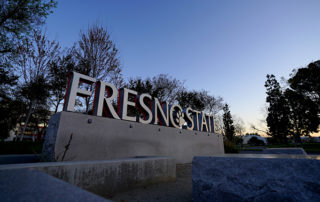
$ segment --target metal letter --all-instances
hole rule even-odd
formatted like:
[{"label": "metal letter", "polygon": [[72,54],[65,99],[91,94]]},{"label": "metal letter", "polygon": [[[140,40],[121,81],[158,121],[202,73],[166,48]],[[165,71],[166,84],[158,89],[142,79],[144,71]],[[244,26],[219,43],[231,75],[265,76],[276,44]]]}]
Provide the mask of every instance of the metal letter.
[{"label": "metal letter", "polygon": [[136,117],[137,116],[133,117],[127,115],[128,111],[128,105],[135,107],[135,102],[129,101],[129,93],[136,96],[137,94],[137,92],[126,88],[122,88],[120,91],[120,102],[118,107],[119,111],[118,112],[121,119],[131,121],[136,121]]},{"label": "metal letter", "polygon": [[187,125],[187,129],[189,130],[193,130],[194,126],[194,122],[191,116],[190,117],[190,113],[191,115],[193,110],[189,107],[187,108],[185,108],[184,111],[185,116],[184,116],[186,119]]},{"label": "metal letter", "polygon": [[[118,93],[118,92],[115,86],[109,83],[104,82],[102,81],[98,81],[97,83],[95,96],[94,103],[93,115],[100,116],[102,116],[102,111],[105,110],[105,114],[111,118],[120,119],[113,106],[111,102],[113,100],[117,97]],[[105,93],[107,90],[107,95],[105,98]],[[105,105],[105,109],[104,107]]]},{"label": "metal letter", "polygon": [[212,116],[207,117],[209,118],[209,125],[211,129],[209,130],[213,133],[215,133],[214,117]]},{"label": "metal letter", "polygon": [[[157,98],[154,98],[152,105],[153,119],[153,123],[157,125],[160,120],[160,124],[165,126],[169,126],[169,119],[168,106],[168,102],[166,101],[161,104],[164,106],[162,106]],[[157,113],[160,112],[159,114]]]},{"label": "metal letter", "polygon": [[195,110],[193,110],[193,118],[194,126],[193,130],[195,130],[199,131],[200,127],[199,126],[199,114],[202,112]]},{"label": "metal letter", "polygon": [[[176,128],[181,128],[182,126],[185,122],[184,118],[184,114],[182,112],[182,108],[177,104],[175,104],[170,107],[170,126],[172,126]],[[175,108],[179,109],[178,110],[178,112],[174,112]]]},{"label": "metal letter", "polygon": [[79,84],[82,82],[90,84],[92,84],[97,81],[96,80],[95,78],[92,78],[88,76],[80,74],[76,72],[72,72],[71,76],[69,77],[68,86],[66,92],[66,94],[64,104],[63,111],[74,111],[74,108],[76,96],[87,97],[91,95],[93,93],[79,88]]},{"label": "metal letter", "polygon": [[[208,127],[206,116],[204,112],[202,112],[201,115],[201,120],[200,127],[201,125],[200,129],[201,127],[200,131],[204,131],[203,129],[205,129],[205,133],[206,132],[209,132]],[[203,128],[203,127],[205,124],[205,128]]]},{"label": "metal letter", "polygon": [[[152,119],[153,118],[152,113],[150,109],[144,102],[144,98],[149,98],[150,101],[152,101],[152,99],[151,95],[147,94],[140,94],[142,95],[138,95],[137,98],[138,102],[136,102],[136,104],[139,110],[144,114],[144,118],[138,117],[137,118],[137,122],[138,122],[142,123],[147,124],[151,123]],[[146,113],[148,114],[145,114]]]}]

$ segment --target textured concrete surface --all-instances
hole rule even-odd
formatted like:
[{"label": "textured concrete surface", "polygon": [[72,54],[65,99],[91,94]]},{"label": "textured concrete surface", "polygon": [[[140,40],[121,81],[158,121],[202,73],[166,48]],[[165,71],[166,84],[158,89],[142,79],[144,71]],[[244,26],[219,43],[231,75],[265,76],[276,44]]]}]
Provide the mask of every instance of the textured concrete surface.
[{"label": "textured concrete surface", "polygon": [[223,140],[222,136],[217,134],[166,127],[155,125],[132,122],[69,112],[61,112],[51,117],[47,131],[43,155],[45,159],[57,161],[69,161],[100,160],[124,158],[139,156],[171,156],[176,159],[177,163],[191,163],[194,156],[224,154]]},{"label": "textured concrete surface", "polygon": [[55,144],[58,132],[60,121],[61,113],[57,113],[53,115],[52,115],[49,121],[48,126],[46,130],[46,134],[44,144],[43,143],[42,159],[44,161],[51,161],[56,159],[53,159],[55,154]]},{"label": "textured concrete surface", "polygon": [[137,187],[146,186],[157,183],[162,182],[175,181],[176,177],[176,164],[174,159],[169,157],[154,157],[150,158],[138,158],[114,160],[94,161],[72,162],[56,162],[42,163],[20,164],[0,165],[0,171],[4,170],[29,169],[41,171],[76,186],[87,190],[97,194],[112,195],[117,192],[124,191]]},{"label": "textured concrete surface", "polygon": [[[320,162],[317,157],[311,158],[303,158],[303,155],[292,156],[292,158],[288,155],[251,155],[251,157],[244,157],[249,155],[240,156],[236,157],[225,155],[222,157],[194,157],[192,165],[192,197],[194,201],[320,201]],[[267,158],[262,158],[265,156],[270,156]]]},{"label": "textured concrete surface", "polygon": [[49,202],[62,202],[60,201],[69,202],[77,201],[84,202],[88,201],[97,202],[103,202],[110,201],[103,198],[81,189],[71,185],[61,180],[55,178],[42,172],[38,171],[31,170],[25,169],[21,169],[17,170],[0,170],[0,202],[19,202],[23,201],[42,202],[44,201]]},{"label": "textured concrete surface", "polygon": [[40,157],[39,155],[31,154],[13,154],[9,155],[0,155],[0,164],[6,164],[29,163],[39,162],[40,161]]},{"label": "textured concrete surface", "polygon": [[163,202],[192,202],[192,194],[191,171],[191,164],[178,164],[176,168],[176,182],[168,182],[160,183],[152,185],[145,187],[136,188],[125,192],[121,192],[116,194],[112,197],[107,198],[115,202],[122,202],[126,201],[131,202],[148,202],[152,201]]}]

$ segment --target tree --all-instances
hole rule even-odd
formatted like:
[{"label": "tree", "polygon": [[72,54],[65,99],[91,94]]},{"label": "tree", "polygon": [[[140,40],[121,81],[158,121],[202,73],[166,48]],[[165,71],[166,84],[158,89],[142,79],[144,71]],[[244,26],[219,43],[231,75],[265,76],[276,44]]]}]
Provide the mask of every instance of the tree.
[{"label": "tree", "polygon": [[[52,12],[52,8],[56,6],[56,1],[50,0],[49,1],[43,0],[1,0],[0,3],[0,72],[0,113],[6,116],[1,118],[1,134],[6,136],[11,128],[15,126],[15,119],[18,112],[12,110],[18,110],[21,102],[19,100],[15,100],[13,93],[13,88],[17,82],[17,77],[14,73],[12,62],[17,58],[17,49],[18,45],[21,41],[25,41],[25,38],[29,37],[31,30],[37,28],[44,22],[46,17]],[[7,110],[10,105],[10,111]]]},{"label": "tree", "polygon": [[45,35],[38,31],[34,30],[31,39],[26,39],[26,41],[19,46],[19,57],[16,63],[18,69],[20,73],[22,78],[20,79],[21,85],[20,91],[23,98],[28,107],[27,113],[24,126],[22,130],[21,141],[25,131],[28,124],[29,119],[31,115],[37,107],[41,106],[42,107],[47,104],[47,100],[50,94],[49,95],[50,86],[48,82],[49,78],[49,64],[53,61],[57,60],[59,53],[60,48],[59,44],[55,41],[51,41],[47,39]]},{"label": "tree", "polygon": [[281,89],[280,85],[276,79],[274,75],[267,75],[267,81],[265,82],[265,86],[267,90],[267,95],[266,102],[269,104],[268,109],[268,113],[266,121],[267,121],[268,130],[268,134],[275,138],[280,143],[285,143],[287,142],[287,138],[288,132],[290,126],[289,117],[289,107],[288,107],[286,99]]},{"label": "tree", "polygon": [[144,93],[151,94],[149,95],[153,96],[153,91],[152,89],[153,87],[150,79],[148,78],[144,80],[138,77],[139,78],[130,78],[128,82],[128,84],[126,84],[126,87],[130,89],[134,90],[141,94]]},{"label": "tree", "polygon": [[230,112],[228,104],[224,104],[226,105],[223,108],[223,116],[224,132],[225,136],[231,143],[234,139],[235,133],[235,129],[233,124],[233,120]]},{"label": "tree", "polygon": [[[118,56],[118,50],[115,45],[106,29],[98,25],[94,25],[90,27],[87,32],[81,31],[80,36],[80,40],[75,44],[74,49],[74,53],[76,61],[76,67],[78,72],[91,77],[114,84],[118,88],[123,85],[123,80],[122,78],[120,64]],[[87,112],[91,109],[92,101],[93,103],[92,96],[85,98],[85,111]],[[86,90],[92,91],[94,87],[90,86],[85,86]]]},{"label": "tree", "polygon": [[245,131],[244,122],[240,117],[237,117],[233,116],[234,126],[235,130],[235,134],[240,136],[243,135],[244,131]]},{"label": "tree", "polygon": [[205,109],[206,105],[206,103],[204,99],[201,98],[203,98],[203,94],[200,92],[194,90],[192,91],[182,90],[184,91],[180,91],[177,96],[177,100],[179,104],[182,108],[186,108],[189,107],[191,108],[199,111],[203,111]]},{"label": "tree", "polygon": [[56,60],[51,61],[49,64],[49,75],[50,95],[51,95],[49,99],[54,108],[54,112],[55,114],[58,110],[58,109],[64,98],[65,93],[66,89],[66,85],[68,81],[67,78],[68,73],[69,73],[75,69],[75,63],[73,57],[69,52],[66,56],[60,57]]},{"label": "tree", "polygon": [[223,134],[221,135],[225,136],[224,129],[223,118],[223,114],[217,114],[214,118],[215,132],[219,134]]},{"label": "tree", "polygon": [[176,98],[180,106],[184,108],[188,107],[192,107],[191,108],[199,111],[203,111],[215,117],[220,110],[222,110],[223,106],[223,99],[220,97],[216,97],[211,95],[206,91],[205,90],[197,91],[194,90],[190,91],[183,89],[177,93],[177,98]]},{"label": "tree", "polygon": [[10,98],[6,99],[0,99],[0,137],[5,139],[8,135],[10,130],[16,127],[16,125],[22,117],[24,111],[25,112],[26,107],[24,102],[23,102],[19,99],[13,99]]},{"label": "tree", "polygon": [[265,145],[264,141],[257,138],[257,137],[254,136],[252,137],[248,140],[247,144],[257,146],[264,146]]},{"label": "tree", "polygon": [[294,137],[295,143],[302,144],[300,136],[304,136],[308,135],[313,132],[318,132],[318,127],[320,123],[318,114],[319,109],[316,103],[311,100],[310,97],[307,97],[297,92],[290,89],[287,89],[284,93],[286,99],[290,110],[288,115],[290,123],[288,133]]},{"label": "tree", "polygon": [[14,52],[17,45],[19,41],[29,35],[30,31],[40,25],[43,24],[47,16],[52,12],[52,8],[56,6],[56,1],[50,0],[2,0],[0,3],[0,53],[9,53]]},{"label": "tree", "polygon": [[219,97],[219,96],[217,97],[210,95],[207,94],[205,101],[206,99],[206,106],[205,108],[206,112],[215,117],[223,108],[224,104],[223,103],[223,98]]},{"label": "tree", "polygon": [[183,91],[184,87],[182,82],[174,78],[173,78],[166,74],[160,74],[156,76],[155,75],[152,79],[148,78],[144,80],[138,77],[139,78],[130,78],[126,87],[130,89],[134,90],[141,94],[141,93],[145,93],[149,94],[153,97],[157,98],[161,101],[167,101],[171,104],[175,102],[176,102],[179,92]]},{"label": "tree", "polygon": [[291,89],[287,89],[285,93],[287,99],[289,104],[290,110],[290,121],[292,126],[290,132],[294,137],[295,141],[301,143],[300,135],[308,135],[313,132],[317,132],[320,121],[320,61],[315,62],[311,63],[305,68],[299,68],[298,70],[294,70],[291,77],[288,81]]},{"label": "tree", "polygon": [[256,133],[246,133],[245,136],[250,136],[248,135],[255,136],[262,136],[260,134]]},{"label": "tree", "polygon": [[158,76],[154,76],[151,81],[153,87],[152,89],[154,96],[158,98],[161,101],[167,101],[171,104],[173,104],[177,99],[178,93],[184,89],[184,85],[183,82],[182,82],[177,79],[173,78],[166,74],[159,74]]},{"label": "tree", "polygon": [[298,70],[294,70],[288,82],[290,85],[291,89],[304,96],[307,97],[318,105],[319,110],[320,108],[320,60],[309,64],[308,67],[304,68],[299,68]]}]

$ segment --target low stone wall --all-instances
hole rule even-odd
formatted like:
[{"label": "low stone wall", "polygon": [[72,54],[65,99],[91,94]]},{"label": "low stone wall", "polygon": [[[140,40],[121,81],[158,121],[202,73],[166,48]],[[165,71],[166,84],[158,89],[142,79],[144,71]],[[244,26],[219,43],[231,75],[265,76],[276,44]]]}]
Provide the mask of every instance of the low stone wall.
[{"label": "low stone wall", "polygon": [[71,201],[84,202],[109,202],[109,200],[103,198],[69,184],[61,180],[55,178],[42,172],[34,170],[24,169],[18,169],[14,170],[0,170],[0,198],[1,202],[17,202],[21,201],[44,202],[42,201],[51,202]]},{"label": "low stone wall", "polygon": [[147,158],[137,158],[113,160],[94,161],[72,162],[58,162],[42,163],[22,164],[0,165],[0,171],[19,169],[28,169],[41,171],[76,186],[100,195],[107,196],[111,196],[115,193],[121,191],[125,191],[136,187],[145,186],[156,183],[171,181],[175,181],[176,177],[176,163],[174,159],[169,157],[152,157]]},{"label": "low stone wall", "polygon": [[319,157],[280,155],[222,155],[217,157],[194,157],[192,165],[192,193],[193,201],[320,201],[320,164]]},{"label": "low stone wall", "polygon": [[145,124],[102,117],[93,116],[70,112],[60,112],[51,117],[47,130],[46,139],[43,148],[43,159],[46,161],[74,161],[97,160],[104,160],[124,158],[128,158],[136,156],[171,156],[175,158],[177,163],[181,164],[186,163],[191,163],[194,156],[224,154],[223,137],[218,134],[205,132],[193,131],[188,130],[149,124]]}]

